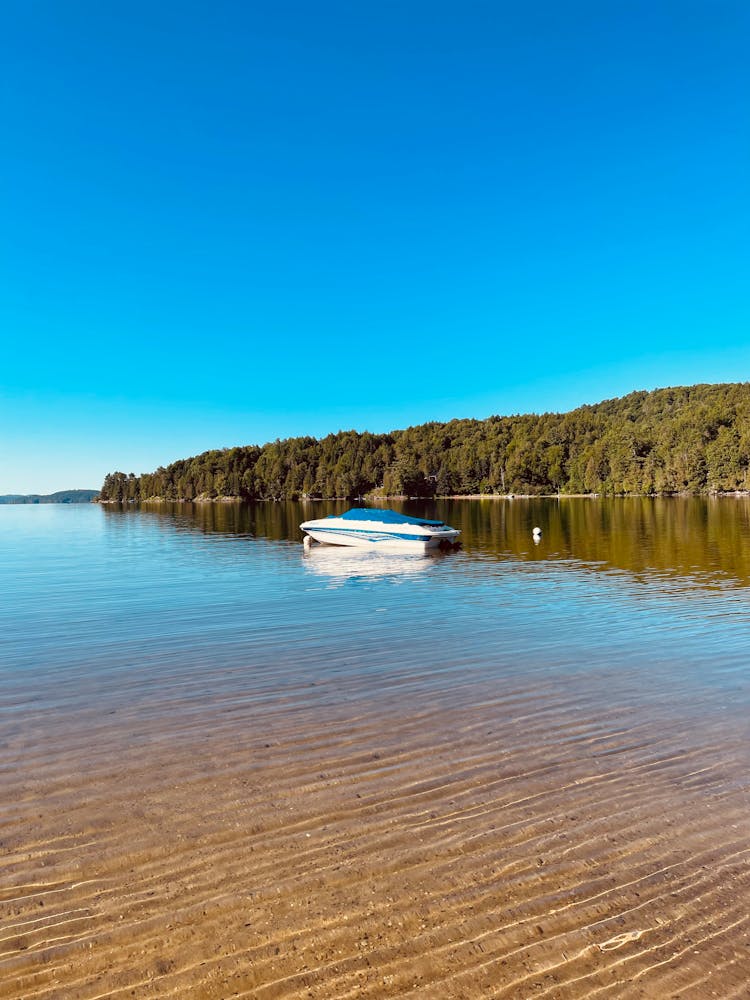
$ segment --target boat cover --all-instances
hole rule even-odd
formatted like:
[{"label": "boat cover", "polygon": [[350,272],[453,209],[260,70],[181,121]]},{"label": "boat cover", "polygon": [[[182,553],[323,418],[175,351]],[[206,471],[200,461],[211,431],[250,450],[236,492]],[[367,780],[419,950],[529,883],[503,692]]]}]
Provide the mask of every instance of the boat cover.
[{"label": "boat cover", "polygon": [[399,513],[389,509],[369,508],[353,508],[340,515],[334,515],[346,520],[359,521],[363,520],[380,522],[390,524],[411,524],[438,527],[445,523],[439,520],[428,520]]}]

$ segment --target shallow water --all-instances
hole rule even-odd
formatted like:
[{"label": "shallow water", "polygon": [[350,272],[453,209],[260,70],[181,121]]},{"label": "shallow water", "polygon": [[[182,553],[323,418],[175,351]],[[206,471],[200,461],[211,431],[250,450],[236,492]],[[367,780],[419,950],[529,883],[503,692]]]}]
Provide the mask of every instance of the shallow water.
[{"label": "shallow water", "polygon": [[301,545],[299,521],[341,509],[342,504],[0,507],[0,838],[4,861],[0,884],[0,997],[290,997],[515,997],[743,996],[750,920],[750,507],[744,498],[716,500],[498,500],[409,506],[410,513],[441,516],[463,531],[462,551],[425,557]]}]

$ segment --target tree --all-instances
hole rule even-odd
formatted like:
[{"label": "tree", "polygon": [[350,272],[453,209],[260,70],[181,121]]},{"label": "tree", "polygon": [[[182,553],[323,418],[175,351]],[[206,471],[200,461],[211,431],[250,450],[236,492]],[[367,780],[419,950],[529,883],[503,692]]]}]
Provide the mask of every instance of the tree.
[{"label": "tree", "polygon": [[404,493],[411,496],[466,494],[485,492],[700,492],[750,487],[750,383],[705,385],[632,393],[622,398],[584,406],[565,414],[522,415],[433,422],[381,435],[343,431],[318,440],[308,436],[270,442],[264,445],[210,451],[139,476],[114,471],[105,477],[101,499],[119,501],[155,497],[183,499],[224,494],[250,499],[279,499],[314,493],[323,496],[356,496],[381,487],[385,494]]}]

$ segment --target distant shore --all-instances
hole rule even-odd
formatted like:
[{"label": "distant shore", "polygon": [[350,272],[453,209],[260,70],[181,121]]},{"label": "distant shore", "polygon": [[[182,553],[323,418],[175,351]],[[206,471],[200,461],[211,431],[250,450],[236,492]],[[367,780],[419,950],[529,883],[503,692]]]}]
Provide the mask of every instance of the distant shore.
[{"label": "distant shore", "polygon": [[77,504],[93,502],[98,499],[100,490],[78,489],[60,491],[50,494],[14,494],[0,495],[0,505],[26,505],[49,504]]}]

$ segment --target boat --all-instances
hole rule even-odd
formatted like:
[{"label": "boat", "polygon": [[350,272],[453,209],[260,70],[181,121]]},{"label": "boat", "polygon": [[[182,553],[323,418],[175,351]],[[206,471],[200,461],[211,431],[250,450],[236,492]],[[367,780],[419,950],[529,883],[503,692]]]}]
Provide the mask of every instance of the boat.
[{"label": "boat", "polygon": [[387,509],[363,508],[352,508],[344,513],[304,522],[299,527],[309,537],[324,544],[397,549],[416,552],[437,548],[453,548],[458,546],[457,539],[461,532],[438,520],[430,520],[403,514]]}]

